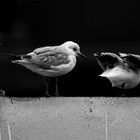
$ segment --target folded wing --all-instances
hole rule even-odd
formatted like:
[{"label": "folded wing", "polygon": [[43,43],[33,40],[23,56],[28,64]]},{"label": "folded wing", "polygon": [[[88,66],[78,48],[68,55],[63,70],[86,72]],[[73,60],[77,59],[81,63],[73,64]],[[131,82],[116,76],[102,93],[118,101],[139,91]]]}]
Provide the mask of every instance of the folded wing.
[{"label": "folded wing", "polygon": [[31,63],[36,66],[43,69],[51,69],[51,66],[58,66],[64,64],[68,64],[69,62],[68,55],[62,52],[51,52],[53,51],[49,52],[49,53],[47,52],[32,56],[31,60],[30,58],[30,63]]}]

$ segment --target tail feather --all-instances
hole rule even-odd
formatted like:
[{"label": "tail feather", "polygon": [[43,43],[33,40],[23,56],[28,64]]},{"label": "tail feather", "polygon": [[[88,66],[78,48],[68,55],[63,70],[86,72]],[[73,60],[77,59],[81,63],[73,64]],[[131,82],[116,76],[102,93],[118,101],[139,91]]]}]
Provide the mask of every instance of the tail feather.
[{"label": "tail feather", "polygon": [[21,59],[21,55],[16,55],[8,53],[1,53],[0,51],[0,56],[2,56],[6,57],[12,61],[19,60]]}]

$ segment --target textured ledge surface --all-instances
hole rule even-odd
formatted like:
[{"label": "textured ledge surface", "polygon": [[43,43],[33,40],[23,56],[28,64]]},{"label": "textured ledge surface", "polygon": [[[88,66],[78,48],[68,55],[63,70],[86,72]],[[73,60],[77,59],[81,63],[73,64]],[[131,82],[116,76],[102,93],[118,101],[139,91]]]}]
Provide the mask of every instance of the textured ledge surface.
[{"label": "textured ledge surface", "polygon": [[94,97],[90,98],[86,97],[75,97],[37,98],[12,98],[12,103],[10,98],[0,97],[0,136],[1,136],[0,140],[107,140],[140,140],[140,132],[139,134],[140,126],[140,98],[122,98]]}]

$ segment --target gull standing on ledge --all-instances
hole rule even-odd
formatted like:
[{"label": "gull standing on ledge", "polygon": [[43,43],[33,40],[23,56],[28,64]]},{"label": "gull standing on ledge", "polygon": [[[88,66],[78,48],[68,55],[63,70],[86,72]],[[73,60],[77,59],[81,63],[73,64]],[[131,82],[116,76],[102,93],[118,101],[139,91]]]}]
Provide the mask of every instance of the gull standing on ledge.
[{"label": "gull standing on ledge", "polygon": [[[9,59],[14,63],[22,65],[34,72],[45,77],[46,81],[46,96],[50,96],[49,93],[48,89],[49,83],[49,79],[58,77],[68,73],[69,72],[75,67],[76,63],[76,57],[79,56],[86,58],[86,56],[81,53],[79,45],[77,43],[70,41],[68,41],[58,46],[48,46],[35,49],[33,52],[23,55],[16,55],[4,53],[0,53],[0,55],[8,56]],[[57,79],[55,82],[55,86],[56,90],[55,94],[58,96],[58,90]]]},{"label": "gull standing on ledge", "polygon": [[101,52],[103,53],[94,53],[94,55],[98,63],[101,67],[103,69],[103,73],[100,75],[98,76],[105,77],[111,82],[112,86],[112,87],[114,86],[123,89],[128,89],[136,87],[139,84],[140,80],[140,55],[128,54],[123,53],[119,53],[119,55],[113,54],[115,53],[111,53],[105,52],[106,53]]}]

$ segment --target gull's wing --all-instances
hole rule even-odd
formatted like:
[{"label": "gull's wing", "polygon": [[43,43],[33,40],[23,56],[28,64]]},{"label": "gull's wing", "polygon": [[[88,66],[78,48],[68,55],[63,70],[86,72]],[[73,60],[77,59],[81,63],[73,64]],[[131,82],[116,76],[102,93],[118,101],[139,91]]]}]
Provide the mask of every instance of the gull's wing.
[{"label": "gull's wing", "polygon": [[137,70],[140,69],[140,55],[131,54],[129,53],[124,55],[124,53],[120,53],[120,57],[124,60],[123,61],[127,66],[129,68],[133,70]]},{"label": "gull's wing", "polygon": [[57,50],[57,46],[47,46],[45,47],[41,47],[34,50],[33,53],[37,54],[38,55],[44,53],[53,52],[51,51]]},{"label": "gull's wing", "polygon": [[97,53],[99,54],[95,53],[94,55],[98,63],[105,72],[106,69],[113,68],[117,65],[123,64],[122,63],[122,59],[117,55],[113,53],[105,52],[106,53],[101,52],[103,53]]},{"label": "gull's wing", "polygon": [[64,64],[68,64],[70,60],[68,59],[68,55],[66,53],[59,51],[54,51],[50,50],[52,51],[47,51],[40,53],[42,52],[38,53],[37,53],[31,56],[33,57],[29,59],[29,62],[36,66],[37,67],[44,69],[51,69],[51,66],[58,66]]},{"label": "gull's wing", "polygon": [[120,53],[119,51],[119,56],[122,58],[127,56],[129,54],[125,53]]}]

